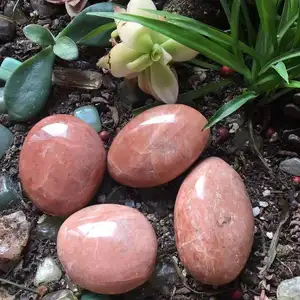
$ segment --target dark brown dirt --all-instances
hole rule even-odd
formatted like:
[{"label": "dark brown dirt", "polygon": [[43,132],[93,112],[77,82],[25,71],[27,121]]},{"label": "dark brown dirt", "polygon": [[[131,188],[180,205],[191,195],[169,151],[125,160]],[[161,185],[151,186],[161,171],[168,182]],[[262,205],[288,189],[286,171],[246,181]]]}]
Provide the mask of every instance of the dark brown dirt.
[{"label": "dark brown dirt", "polygon": [[[261,137],[262,154],[272,171],[272,174],[264,166],[251,146],[237,149],[236,144],[236,134],[230,134],[228,140],[223,143],[218,143],[217,128],[226,124],[219,124],[212,130],[213,136],[212,143],[200,159],[210,156],[217,156],[222,158],[233,166],[243,178],[254,207],[259,205],[259,201],[265,201],[269,204],[255,219],[256,229],[254,246],[246,268],[235,282],[223,288],[203,286],[187,275],[178,259],[174,238],[173,221],[173,208],[178,189],[186,174],[163,186],[149,189],[136,189],[120,186],[107,176],[92,203],[118,203],[134,206],[146,215],[156,230],[159,245],[158,262],[176,262],[181,277],[166,284],[167,288],[155,285],[153,280],[142,287],[126,295],[114,296],[113,299],[139,300],[154,299],[158,300],[177,299],[232,299],[231,292],[240,289],[244,300],[253,300],[255,295],[259,295],[263,282],[267,290],[267,295],[275,299],[276,288],[282,280],[295,276],[300,276],[300,244],[297,232],[296,223],[300,221],[299,186],[291,181],[290,177],[280,172],[277,167],[285,154],[282,150],[293,151],[297,157],[297,151],[285,145],[281,138],[283,130],[297,126],[290,120],[283,117],[281,112],[283,104],[292,100],[290,95],[266,109],[255,110],[252,118],[255,135]],[[47,107],[39,117],[30,123],[13,124],[6,115],[0,115],[0,122],[11,130],[15,134],[14,144],[0,162],[0,169],[4,172],[8,172],[17,183],[18,179],[18,156],[28,130],[40,119],[48,115],[60,113],[71,114],[76,107],[88,104],[95,104],[100,114],[103,127],[114,135],[130,120],[132,109],[143,105],[149,97],[145,96],[132,105],[123,102],[124,94],[120,86],[121,82],[106,74],[104,78],[104,83],[100,90],[90,91],[54,86]],[[38,264],[48,255],[56,257],[56,244],[50,240],[39,240],[36,235],[36,222],[41,214],[25,196],[20,206],[0,213],[5,214],[22,209],[32,224],[31,236],[20,264],[5,274],[0,275],[14,282],[34,288],[32,283]],[[22,26],[18,25],[17,35],[12,42],[0,44],[0,54],[3,58],[9,56],[24,60],[36,53],[39,49],[26,40],[21,31]],[[237,86],[232,86],[213,94],[208,94],[197,103],[202,113],[209,118],[222,103],[242,90]],[[267,236],[270,231],[274,234],[279,224],[282,212],[288,207],[290,216],[280,233],[276,258],[267,275],[263,277],[259,275],[260,269],[265,266],[271,241]],[[28,1],[20,1],[20,7],[28,19],[28,23],[46,23],[56,32],[63,27],[69,20],[63,9],[57,14],[46,20],[29,17],[32,10]],[[82,49],[79,61],[67,64],[59,59],[55,65],[95,71],[95,63],[104,50]],[[181,91],[192,89],[188,79],[193,72],[191,67],[178,66]],[[5,285],[10,293],[23,300],[36,298],[34,294]],[[48,285],[48,291],[55,291],[71,285],[65,276],[58,282]],[[264,136],[268,127],[274,127],[279,135],[279,140],[273,144]],[[198,86],[221,79],[217,72],[208,72],[206,80]],[[247,107],[245,120],[253,111],[253,107]],[[105,98],[107,103],[95,102],[95,97]],[[271,195],[265,198],[262,193],[267,189],[271,191]],[[241,128],[248,131],[247,122]],[[199,292],[189,290],[186,285]]]}]

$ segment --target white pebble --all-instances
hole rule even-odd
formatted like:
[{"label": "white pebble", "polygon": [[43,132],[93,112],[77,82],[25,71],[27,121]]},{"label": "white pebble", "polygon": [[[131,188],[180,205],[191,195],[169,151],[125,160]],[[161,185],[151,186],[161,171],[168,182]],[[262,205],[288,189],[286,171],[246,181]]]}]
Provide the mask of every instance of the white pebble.
[{"label": "white pebble", "polygon": [[259,205],[264,208],[268,207],[269,203],[268,205],[268,202],[264,201],[259,201]]},{"label": "white pebble", "polygon": [[271,232],[267,232],[266,235],[271,241],[273,237],[273,233]]},{"label": "white pebble", "polygon": [[38,267],[36,275],[34,279],[34,285],[37,286],[41,283],[48,283],[54,281],[56,281],[60,279],[62,275],[62,273],[60,269],[57,265],[52,257],[48,257],[44,259],[44,260]]},{"label": "white pebble", "polygon": [[269,190],[264,190],[263,193],[263,197],[267,197],[271,195],[271,191]]},{"label": "white pebble", "polygon": [[230,128],[229,133],[236,133],[239,128],[239,124],[237,123],[233,123],[229,124]]},{"label": "white pebble", "polygon": [[260,214],[260,208],[258,207],[254,207],[253,210],[253,216],[256,217]]},{"label": "white pebble", "polygon": [[273,143],[271,142],[275,142],[279,140],[279,137],[277,132],[275,132],[271,137],[269,141],[269,142]]}]

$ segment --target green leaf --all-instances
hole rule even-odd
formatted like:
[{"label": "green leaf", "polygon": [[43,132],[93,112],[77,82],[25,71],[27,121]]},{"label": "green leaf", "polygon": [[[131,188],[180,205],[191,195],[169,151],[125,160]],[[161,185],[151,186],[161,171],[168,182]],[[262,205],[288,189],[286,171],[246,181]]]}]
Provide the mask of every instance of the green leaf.
[{"label": "green leaf", "polygon": [[7,81],[12,74],[22,63],[22,62],[10,57],[6,57],[1,64],[0,69],[0,80]]},{"label": "green leaf", "polygon": [[100,26],[89,33],[77,42],[80,44],[83,44],[92,46],[94,45],[98,45],[98,37],[105,33],[110,32],[111,32],[112,29],[116,28],[116,26],[115,22],[111,22]]},{"label": "green leaf", "polygon": [[176,25],[167,22],[143,17],[135,15],[125,14],[101,13],[90,13],[93,15],[110,18],[123,20],[126,21],[137,22],[151,29],[161,33],[198,52],[204,55],[210,59],[227,66],[249,78],[251,74],[249,70],[243,65],[238,62],[233,54],[226,50],[222,47],[217,44],[191,30],[187,30]]},{"label": "green leaf", "polygon": [[52,69],[55,56],[53,52],[52,46],[49,46],[20,65],[15,71],[6,83],[4,91],[4,98],[7,110],[11,120],[18,121],[27,121],[38,115],[45,105],[51,90],[52,84]]},{"label": "green leaf", "polygon": [[259,73],[259,75],[261,75],[266,72],[269,68],[281,61],[284,61],[292,58],[299,57],[300,55],[300,50],[293,50],[295,51],[288,52],[281,55],[271,60],[263,67]]},{"label": "green leaf", "polygon": [[270,36],[270,40],[272,43],[274,48],[276,49],[277,47],[277,33],[276,29],[277,29],[276,23],[277,11],[277,0],[256,0],[256,5],[259,15],[263,30],[264,34]]},{"label": "green leaf", "polygon": [[28,39],[42,47],[46,47],[50,45],[54,45],[55,41],[55,39],[51,32],[47,29],[40,25],[35,24],[26,25],[23,29],[24,34],[27,38]]},{"label": "green leaf", "polygon": [[241,8],[244,18],[247,30],[248,38],[248,44],[251,46],[253,46],[255,42],[256,36],[256,32],[252,23],[251,20],[248,9],[247,5],[245,2],[245,0],[242,0],[241,4]]},{"label": "green leaf", "polygon": [[[228,34],[214,27],[198,21],[191,18],[168,12],[164,11],[160,11],[144,9],[144,10],[152,13],[153,14],[161,16],[166,17],[168,21],[174,24],[187,29],[192,30],[204,36],[209,38],[213,41],[220,43],[223,43],[227,45],[232,46],[233,42],[232,37]],[[255,50],[240,41],[239,45],[242,51],[250,55],[259,59],[259,56],[257,56]]]},{"label": "green leaf", "polygon": [[53,48],[53,52],[60,58],[68,61],[77,59],[79,55],[79,52],[76,43],[71,39],[66,36],[59,38]]},{"label": "green leaf", "polygon": [[[101,2],[103,3],[98,3],[90,6],[86,8],[78,15],[72,20],[65,29],[61,31],[57,37],[57,39],[61,37],[66,36],[72,39],[76,43],[80,41],[84,37],[91,32],[97,28],[111,21],[105,18],[100,18],[93,16],[86,15],[91,12],[113,12],[114,4],[106,2]],[[96,37],[91,40],[89,38],[87,41],[82,41],[81,44],[85,45],[85,42],[90,46],[105,46],[109,44],[109,40],[111,31],[107,31],[100,34]]]},{"label": "green leaf", "polygon": [[296,29],[295,34],[293,46],[293,48],[296,48],[300,46],[300,9],[299,7],[298,17],[297,21],[298,20]]},{"label": "green leaf", "polygon": [[297,20],[299,7],[299,1],[297,0],[285,0],[284,5],[282,13],[280,17],[280,21],[278,29],[278,40],[280,41],[284,35],[293,23]]},{"label": "green leaf", "polygon": [[251,91],[243,94],[237,97],[223,105],[209,120],[208,122],[203,129],[206,129],[211,127],[226,117],[234,112],[246,103],[251,100],[257,97],[258,96],[255,92]]},{"label": "green leaf", "polygon": [[288,83],[289,83],[289,78],[285,64],[281,61],[279,62],[275,65],[272,66],[283,79]]},{"label": "green leaf", "polygon": [[231,14],[230,7],[228,1],[229,0],[220,0],[220,2],[222,6],[228,21],[230,23],[231,18]]},{"label": "green leaf", "polygon": [[195,58],[187,62],[189,63],[206,69],[215,70],[220,70],[220,66],[214,64],[208,63],[198,59]]},{"label": "green leaf", "polygon": [[232,35],[233,42],[232,46],[233,52],[238,60],[239,60],[241,64],[245,65],[244,59],[239,46],[239,24],[240,8],[240,4],[241,0],[234,0],[232,5],[231,16],[230,24],[231,28],[231,37]]},{"label": "green leaf", "polygon": [[289,88],[300,88],[300,82],[298,81],[290,81],[290,82],[284,85],[284,87]]},{"label": "green leaf", "polygon": [[220,88],[227,86],[232,83],[232,80],[228,79],[217,82],[216,82],[208,84],[205,86],[200,88],[200,89],[189,91],[185,93],[179,95],[178,99],[178,103],[184,103],[192,101],[200,98],[204,96],[209,93],[214,92]]}]

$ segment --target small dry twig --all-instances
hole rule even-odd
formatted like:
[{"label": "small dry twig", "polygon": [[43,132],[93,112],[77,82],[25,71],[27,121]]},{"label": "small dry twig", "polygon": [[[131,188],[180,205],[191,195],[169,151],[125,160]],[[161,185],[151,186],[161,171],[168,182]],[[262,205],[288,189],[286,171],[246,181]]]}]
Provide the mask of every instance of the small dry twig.
[{"label": "small dry twig", "polygon": [[4,284],[8,284],[16,287],[20,289],[35,293],[37,294],[38,292],[35,290],[22,285],[18,284],[6,279],[0,278],[0,282]]}]

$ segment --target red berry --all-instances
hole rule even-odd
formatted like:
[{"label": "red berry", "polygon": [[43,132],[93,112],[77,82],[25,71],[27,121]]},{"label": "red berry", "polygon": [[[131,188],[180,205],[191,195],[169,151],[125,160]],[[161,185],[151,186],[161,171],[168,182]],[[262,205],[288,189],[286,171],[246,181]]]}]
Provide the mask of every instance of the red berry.
[{"label": "red berry", "polygon": [[221,143],[222,142],[226,141],[227,140],[229,136],[229,132],[227,128],[223,127],[221,127],[217,129],[217,133],[218,137],[217,138],[217,142]]},{"label": "red berry", "polygon": [[292,179],[294,183],[299,184],[300,184],[300,176],[294,176]]},{"label": "red berry", "polygon": [[104,130],[105,131],[101,131],[100,134],[99,133],[101,139],[105,142],[107,142],[108,141],[110,137],[110,133],[109,132]]},{"label": "red berry", "polygon": [[233,70],[230,68],[226,66],[222,66],[220,70],[221,75],[225,77],[230,76],[233,74]]},{"label": "red berry", "polygon": [[233,300],[238,300],[242,298],[242,292],[239,290],[235,290],[237,291],[232,292],[231,297]]},{"label": "red berry", "polygon": [[269,127],[271,128],[268,128],[266,132],[266,136],[269,138],[271,138],[276,131],[274,130],[276,129]]}]

